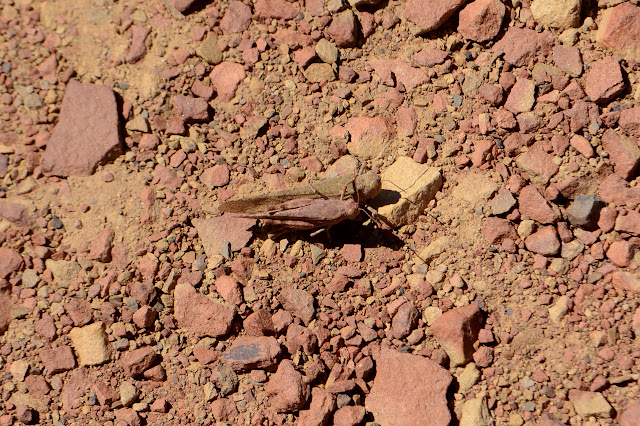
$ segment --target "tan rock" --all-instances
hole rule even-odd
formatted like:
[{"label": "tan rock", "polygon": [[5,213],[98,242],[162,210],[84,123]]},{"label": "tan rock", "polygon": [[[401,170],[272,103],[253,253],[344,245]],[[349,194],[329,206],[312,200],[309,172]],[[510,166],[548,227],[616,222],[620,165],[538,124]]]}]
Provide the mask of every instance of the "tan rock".
[{"label": "tan rock", "polygon": [[107,336],[104,330],[102,322],[98,322],[82,327],[77,327],[72,329],[69,334],[73,344],[75,351],[78,356],[79,366],[99,365],[110,360],[110,352],[107,343]]},{"label": "tan rock", "polygon": [[535,20],[540,23],[547,26],[557,28],[578,27],[580,22],[581,0],[534,0],[531,4],[531,11]]}]

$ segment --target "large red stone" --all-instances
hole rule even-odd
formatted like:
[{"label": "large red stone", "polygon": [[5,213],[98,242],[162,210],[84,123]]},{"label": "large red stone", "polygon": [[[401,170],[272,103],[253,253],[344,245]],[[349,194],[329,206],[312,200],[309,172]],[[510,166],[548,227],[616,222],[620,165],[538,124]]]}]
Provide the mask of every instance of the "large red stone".
[{"label": "large red stone", "polygon": [[640,62],[640,7],[634,6],[628,2],[623,2],[615,7],[606,10],[599,25],[598,39],[600,43],[610,48],[627,59],[634,59]]}]

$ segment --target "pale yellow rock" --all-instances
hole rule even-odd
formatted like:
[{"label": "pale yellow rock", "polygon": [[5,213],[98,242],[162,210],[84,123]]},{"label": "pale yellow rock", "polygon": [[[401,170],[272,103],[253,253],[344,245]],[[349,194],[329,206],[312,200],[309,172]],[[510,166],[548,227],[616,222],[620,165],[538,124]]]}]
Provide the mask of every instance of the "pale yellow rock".
[{"label": "pale yellow rock", "polygon": [[547,26],[557,28],[578,27],[580,22],[581,0],[534,0],[531,4],[531,12],[535,20],[540,23]]},{"label": "pale yellow rock", "polygon": [[569,399],[574,405],[576,411],[582,418],[588,418],[592,416],[597,417],[602,417],[607,418],[612,416],[613,408],[601,393],[572,390],[569,393]]},{"label": "pale yellow rock", "polygon": [[119,391],[121,401],[124,406],[129,407],[135,402],[138,397],[138,391],[134,384],[128,381],[124,381],[120,386]]},{"label": "pale yellow rock", "polygon": [[481,372],[477,367],[475,363],[471,362],[472,363],[467,364],[463,370],[458,377],[459,388],[459,392],[464,393],[471,389],[479,380],[481,376]]},{"label": "pale yellow rock", "polygon": [[335,78],[335,74],[331,65],[326,63],[312,63],[303,73],[307,80],[312,83],[319,83],[323,81],[333,81]]},{"label": "pale yellow rock", "polygon": [[47,259],[45,262],[46,267],[50,270],[54,278],[56,285],[66,288],[76,280],[77,276],[81,269],[81,266],[77,262],[73,261],[57,260]]},{"label": "pale yellow rock", "polygon": [[462,413],[459,425],[462,426],[492,426],[494,422],[489,411],[486,400],[485,395],[481,395],[473,399],[465,402],[463,406]]},{"label": "pale yellow rock", "polygon": [[559,297],[552,307],[549,308],[549,316],[551,320],[555,323],[560,323],[567,312],[570,306],[570,300],[568,296],[564,295]]},{"label": "pale yellow rock", "polygon": [[98,322],[82,327],[77,327],[72,329],[69,334],[73,344],[75,351],[78,356],[78,361],[80,366],[97,365],[107,362],[111,358],[107,344],[107,336],[104,330],[102,322]]},{"label": "pale yellow rock", "polygon": [[422,214],[429,203],[435,196],[442,186],[442,177],[439,169],[420,164],[408,157],[401,156],[392,165],[381,174],[382,184],[382,192],[370,203],[386,221],[393,227],[399,227],[413,222]]},{"label": "pale yellow rock", "polygon": [[29,369],[29,363],[25,360],[17,360],[12,363],[9,372],[11,373],[13,381],[21,382],[23,381]]},{"label": "pale yellow rock", "polygon": [[444,252],[450,245],[450,239],[447,237],[440,237],[429,244],[426,248],[422,249],[419,253],[419,257],[418,261],[424,262],[428,263],[429,262]]},{"label": "pale yellow rock", "polygon": [[480,173],[470,173],[460,179],[457,185],[452,192],[453,197],[467,202],[473,205],[477,203],[486,201],[490,198],[497,192],[498,188],[497,184],[491,179]]}]

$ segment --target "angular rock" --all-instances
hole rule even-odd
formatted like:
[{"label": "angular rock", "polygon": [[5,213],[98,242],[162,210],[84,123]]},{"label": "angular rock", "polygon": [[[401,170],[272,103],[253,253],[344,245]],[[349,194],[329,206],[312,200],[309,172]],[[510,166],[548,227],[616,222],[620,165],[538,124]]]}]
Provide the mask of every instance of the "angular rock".
[{"label": "angular rock", "polygon": [[261,336],[274,334],[275,330],[272,318],[266,309],[259,309],[248,316],[243,322],[243,326],[247,334],[251,336]]},{"label": "angular rock", "polygon": [[281,352],[281,346],[273,336],[262,336],[258,337],[246,336],[239,336],[234,341],[232,345],[222,354],[221,358],[224,363],[235,372],[241,372],[253,369],[261,369],[271,367],[277,363],[277,359]]},{"label": "angular rock", "polygon": [[218,422],[229,422],[233,420],[237,416],[238,412],[235,402],[229,398],[219,398],[211,403],[210,408],[214,418]]},{"label": "angular rock", "polygon": [[449,54],[445,51],[437,49],[432,49],[426,48],[413,55],[413,59],[417,65],[425,67],[431,67],[435,65],[441,64],[445,61]]},{"label": "angular rock", "polygon": [[58,374],[58,373],[74,369],[76,366],[76,359],[72,349],[67,346],[60,346],[49,349],[40,351],[40,358],[49,375]]},{"label": "angular rock", "polygon": [[466,0],[448,0],[438,1],[408,0],[404,10],[404,18],[416,26],[411,30],[414,34],[419,35],[436,29],[443,25],[452,15],[466,3]]},{"label": "angular rock", "polygon": [[607,257],[618,267],[628,267],[633,257],[634,251],[634,246],[626,240],[619,240],[611,243],[611,244],[606,252]]},{"label": "angular rock", "polygon": [[309,324],[315,316],[315,309],[314,304],[315,298],[307,291],[287,287],[282,289],[278,296],[278,300],[285,309],[301,319],[305,324]]},{"label": "angular rock", "polygon": [[500,244],[507,239],[516,240],[518,235],[514,227],[508,219],[505,219],[493,217],[488,217],[483,222],[481,232],[484,238],[492,245]]},{"label": "angular rock", "polygon": [[518,199],[519,207],[519,212],[540,223],[547,224],[552,224],[557,222],[560,217],[559,213],[546,199],[535,186],[529,185],[521,189]]},{"label": "angular rock", "polygon": [[242,65],[235,63],[225,61],[215,66],[209,75],[212,85],[216,91],[220,100],[226,102],[232,100],[240,83],[244,79],[246,74]]},{"label": "angular rock", "polygon": [[632,5],[628,2],[623,2],[612,8],[609,8],[604,11],[597,35],[597,40],[606,47],[608,47],[628,60],[633,59],[640,62],[640,7]]},{"label": "angular rock", "polygon": [[293,364],[290,360],[285,359],[281,361],[276,372],[270,379],[265,388],[266,392],[270,397],[269,399],[271,408],[277,412],[291,412],[302,408],[306,403],[309,397],[310,391],[310,387],[305,380],[303,375],[296,370]]},{"label": "angular rock", "polygon": [[361,406],[357,406],[351,405],[349,406],[345,406],[339,409],[334,413],[333,418],[333,426],[357,426],[361,424],[366,414],[366,409]]},{"label": "angular rock", "polygon": [[481,395],[465,402],[462,409],[462,413],[459,424],[461,426],[493,426],[494,423],[487,405],[486,396]]},{"label": "angular rock", "polygon": [[234,278],[230,276],[225,275],[218,277],[215,281],[215,287],[218,292],[226,302],[232,305],[240,305],[243,301],[241,288],[238,282]]},{"label": "angular rock", "polygon": [[388,168],[381,174],[382,182],[382,192],[370,203],[391,227],[398,227],[415,221],[442,187],[442,177],[439,170],[417,163],[408,157],[401,156]]},{"label": "angular rock", "polygon": [[220,22],[220,28],[225,34],[229,34],[242,32],[248,28],[251,22],[252,13],[250,7],[240,1],[234,0],[229,3],[229,5],[223,17]]},{"label": "angular rock", "polygon": [[640,400],[637,399],[627,405],[620,415],[619,420],[621,426],[633,426],[637,425],[638,421],[640,418]]},{"label": "angular rock", "polygon": [[326,63],[313,63],[306,68],[303,73],[305,77],[309,82],[314,83],[320,83],[324,81],[328,82],[335,80],[335,74],[331,65]]},{"label": "angular rock", "polygon": [[143,347],[126,353],[120,358],[119,362],[126,374],[130,377],[135,377],[142,373],[153,365],[158,357],[158,355],[153,347]]},{"label": "angular rock", "polygon": [[460,12],[459,17],[458,32],[465,38],[479,42],[491,40],[499,34],[505,14],[506,9],[503,3],[498,0],[477,0],[465,6]]},{"label": "angular rock", "polygon": [[228,166],[224,164],[219,164],[212,167],[206,169],[199,175],[199,180],[206,185],[213,188],[225,186],[230,182],[230,171]]},{"label": "angular rock", "polygon": [[598,196],[593,194],[588,195],[578,195],[569,206],[566,211],[568,219],[573,225],[583,227],[586,229],[593,230],[597,228],[600,211],[602,208],[606,207],[606,203]]},{"label": "angular rock", "polygon": [[614,412],[613,408],[604,397],[601,393],[584,391],[572,389],[568,393],[568,399],[572,402],[577,413],[582,417],[586,419],[592,416],[602,418],[610,418]]},{"label": "angular rock", "polygon": [[322,426],[327,424],[331,415],[336,410],[336,397],[324,389],[317,387],[311,388],[311,402],[308,410],[301,410],[299,414],[298,426]]},{"label": "angular rock", "polygon": [[113,90],[104,86],[92,84],[83,84],[72,79],[67,85],[61,108],[59,121],[53,131],[42,156],[41,167],[45,174],[63,177],[72,176],[87,176],[93,173],[99,165],[107,163],[122,153],[122,145],[120,136],[118,111],[115,96]]},{"label": "angular rock", "polygon": [[627,291],[634,293],[640,293],[640,281],[638,276],[625,271],[616,271],[611,274],[611,282],[614,288]]},{"label": "angular rock", "polygon": [[442,348],[448,355],[452,366],[458,366],[463,365],[472,359],[474,350],[473,345],[477,339],[479,331],[482,325],[482,315],[480,310],[476,304],[472,304],[462,307],[456,308],[444,313],[433,322],[429,329],[436,339]]},{"label": "angular rock", "polygon": [[331,23],[325,32],[335,43],[339,47],[346,48],[356,46],[357,26],[357,19],[353,12],[349,9],[333,16]]},{"label": "angular rock", "polygon": [[12,274],[22,268],[24,264],[22,256],[15,250],[8,247],[0,247],[0,279],[8,278]]},{"label": "angular rock", "polygon": [[18,203],[14,203],[5,201],[0,201],[0,218],[4,219],[15,224],[27,226],[31,224],[34,221],[30,215],[26,206]]},{"label": "angular rock", "polygon": [[412,90],[419,86],[428,82],[429,80],[425,72],[418,68],[412,67],[405,62],[396,60],[377,60],[375,61],[370,61],[369,63],[380,77],[381,81],[388,86],[395,86],[396,81],[404,86],[406,90]]},{"label": "angular rock", "polygon": [[226,214],[222,216],[205,219],[193,219],[193,223],[197,230],[206,254],[209,259],[220,254],[225,245],[229,243],[231,247],[231,251],[237,251],[246,246],[254,234],[250,230],[256,223],[256,219],[234,217]]},{"label": "angular rock", "polygon": [[504,56],[505,61],[517,67],[528,65],[530,61],[534,59],[538,53],[545,55],[550,52],[553,41],[552,37],[547,32],[539,33],[530,29],[511,26],[507,31],[503,37],[495,44],[492,50],[497,51],[502,51],[506,54]]},{"label": "angular rock", "polygon": [[102,323],[98,322],[80,328],[76,327],[71,330],[69,334],[78,357],[79,365],[81,366],[98,365],[106,362],[110,360],[110,352],[107,343],[107,337]]},{"label": "angular rock", "polygon": [[387,119],[380,117],[351,117],[345,127],[351,137],[350,142],[346,145],[351,154],[364,160],[377,157],[386,151],[390,144],[390,139],[394,136],[394,131],[392,126]]},{"label": "angular rock", "polygon": [[180,327],[185,328],[200,336],[220,337],[226,334],[230,331],[235,314],[234,308],[211,300],[207,297],[196,292],[195,288],[187,284],[178,284],[174,291],[174,315]]},{"label": "angular rock", "polygon": [[434,362],[421,356],[407,353],[402,353],[392,349],[382,348],[376,358],[376,375],[370,392],[365,399],[365,408],[371,413],[378,424],[391,425],[448,425],[451,420],[451,414],[447,405],[446,392],[452,381],[452,377],[450,373]]},{"label": "angular rock", "polygon": [[504,105],[506,109],[516,114],[524,112],[531,111],[535,102],[535,84],[532,80],[526,79],[519,79],[511,90]]},{"label": "angular rock", "polygon": [[539,142],[533,145],[525,152],[516,157],[516,165],[529,176],[529,178],[533,184],[545,186],[551,178],[558,172],[559,168],[560,167],[553,162],[553,156],[544,151],[543,147]]},{"label": "angular rock", "polygon": [[623,178],[628,180],[635,176],[640,164],[640,149],[637,144],[633,139],[620,134],[611,129],[607,129],[602,136],[602,146],[609,155],[609,157],[614,166],[614,172]]},{"label": "angular rock", "polygon": [[625,84],[619,62],[613,58],[609,57],[592,63],[585,79],[585,91],[591,101],[599,103],[606,103],[618,96],[625,88]]},{"label": "angular rock", "polygon": [[640,106],[622,110],[620,113],[619,124],[622,130],[631,135],[636,137],[640,137]]},{"label": "angular rock", "polygon": [[150,28],[144,27],[137,25],[133,25],[131,28],[132,40],[131,45],[125,57],[125,61],[128,63],[134,63],[139,61],[146,55],[147,51],[145,41],[151,30]]},{"label": "angular rock", "polygon": [[547,226],[540,229],[536,232],[528,236],[525,240],[525,245],[528,250],[534,253],[540,254],[544,256],[552,256],[557,254],[561,247],[561,245],[555,226]]},{"label": "angular rock", "polygon": [[583,71],[583,64],[579,49],[574,46],[555,45],[552,51],[554,64],[563,71],[575,77],[577,77],[581,75]]},{"label": "angular rock", "polygon": [[580,25],[581,0],[533,0],[531,4],[531,12],[535,20],[540,23],[547,26],[556,28],[565,29],[569,27],[576,27]]},{"label": "angular rock", "polygon": [[291,3],[285,0],[257,0],[255,3],[255,12],[257,17],[264,19],[282,19],[289,20],[295,18],[299,13],[298,9]]},{"label": "angular rock", "polygon": [[507,190],[502,190],[491,200],[490,204],[492,211],[492,215],[500,215],[508,212],[516,205],[516,201],[511,192]]},{"label": "angular rock", "polygon": [[393,316],[391,328],[391,332],[394,338],[401,339],[409,335],[417,325],[419,314],[417,310],[412,303],[404,303]]},{"label": "angular rock", "polygon": [[612,203],[616,205],[625,205],[629,201],[637,203],[635,204],[640,204],[640,188],[630,187],[628,183],[623,178],[616,174],[611,174],[602,181],[598,187],[598,191],[603,200],[608,203]]},{"label": "angular rock", "polygon": [[616,219],[615,228],[616,231],[623,232],[633,235],[640,235],[640,213],[634,210],[630,210],[623,214],[619,214]]},{"label": "angular rock", "polygon": [[111,252],[113,241],[115,237],[115,233],[111,227],[109,227],[104,229],[99,232],[96,239],[92,242],[90,247],[89,258],[93,260],[97,260],[101,262],[111,262]]},{"label": "angular rock", "polygon": [[209,118],[209,107],[207,101],[201,98],[195,98],[187,96],[179,95],[172,98],[172,103],[173,107],[176,112],[184,122],[192,122],[207,121]]}]

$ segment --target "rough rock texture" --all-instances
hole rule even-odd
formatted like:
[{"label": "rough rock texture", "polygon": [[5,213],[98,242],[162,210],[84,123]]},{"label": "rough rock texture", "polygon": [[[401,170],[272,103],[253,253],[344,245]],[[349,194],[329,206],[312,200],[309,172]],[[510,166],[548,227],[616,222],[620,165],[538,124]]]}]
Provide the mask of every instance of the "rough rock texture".
[{"label": "rough rock texture", "polygon": [[259,337],[242,336],[237,338],[229,348],[223,353],[222,358],[223,362],[229,366],[234,371],[238,372],[258,368],[266,368],[276,364],[276,360],[281,352],[280,346],[274,337],[269,336]]},{"label": "rough rock texture", "polygon": [[195,289],[189,284],[179,284],[174,291],[174,305],[175,317],[181,327],[186,328],[195,333],[201,336],[205,336],[218,337],[227,334],[231,328],[232,322],[235,316],[235,310],[233,307],[213,301],[201,294],[197,293]]},{"label": "rough rock texture", "polygon": [[640,7],[631,4],[627,2],[623,2],[615,6],[604,11],[597,36],[599,42],[627,59],[634,59],[640,62]]},{"label": "rough rock texture", "polygon": [[452,366],[457,366],[465,364],[472,359],[474,349],[473,345],[477,339],[482,322],[482,314],[476,304],[471,304],[466,306],[454,309],[443,314],[431,325],[430,330],[440,345],[448,355]]},{"label": "rough rock texture", "polygon": [[499,34],[505,14],[506,9],[503,3],[498,0],[477,0],[468,4],[460,11],[459,16],[458,32],[468,39],[480,42],[491,40]]},{"label": "rough rock texture", "polygon": [[376,374],[372,388],[365,400],[365,408],[373,414],[375,421],[380,424],[391,425],[426,424],[433,425],[448,425],[451,419],[451,414],[447,406],[446,393],[453,378],[450,373],[432,361],[418,355],[402,353],[392,349],[382,348],[375,358],[376,364]]},{"label": "rough rock texture", "polygon": [[122,147],[119,126],[119,120],[114,92],[108,87],[92,84],[82,84],[72,79],[67,85],[58,123],[54,129],[48,142],[47,147],[42,157],[41,166],[43,172],[50,175],[66,177],[71,176],[86,176],[92,174],[100,164],[104,164],[122,153]]},{"label": "rough rock texture", "polygon": [[404,17],[416,27],[412,30],[416,34],[422,34],[436,29],[443,25],[455,12],[465,4],[466,0],[448,0],[438,1],[408,0],[404,10]]},{"label": "rough rock texture", "polygon": [[619,63],[613,58],[606,58],[594,63],[593,63],[589,71],[585,80],[585,92],[593,102],[607,102],[619,95],[625,89],[625,84]]},{"label": "rough rock texture", "polygon": [[306,403],[310,395],[310,387],[305,381],[303,376],[296,370],[291,361],[283,359],[280,363],[276,372],[271,378],[267,384],[265,390],[271,397],[271,408],[278,412],[290,412],[294,410],[302,408]]},{"label": "rough rock texture", "polygon": [[607,129],[602,137],[602,146],[609,155],[610,159],[614,166],[614,172],[623,178],[628,180],[636,175],[637,170],[640,163],[640,149],[634,139],[625,136],[611,129]]},{"label": "rough rock texture", "polygon": [[531,12],[536,21],[546,26],[564,29],[568,27],[575,27],[579,26],[582,0],[533,0],[531,4]]}]

